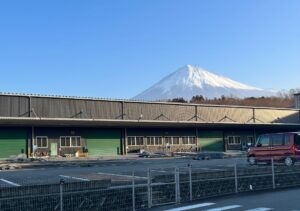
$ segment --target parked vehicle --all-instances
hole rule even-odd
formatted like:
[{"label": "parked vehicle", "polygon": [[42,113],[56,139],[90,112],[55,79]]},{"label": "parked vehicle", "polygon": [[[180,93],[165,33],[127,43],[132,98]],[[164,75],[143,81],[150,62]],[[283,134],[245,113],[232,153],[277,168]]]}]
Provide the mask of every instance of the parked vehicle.
[{"label": "parked vehicle", "polygon": [[168,157],[166,153],[159,152],[155,153],[151,153],[146,151],[141,151],[143,152],[140,152],[138,156],[142,158],[157,158],[164,157]]},{"label": "parked vehicle", "polygon": [[221,159],[225,157],[223,152],[201,152],[199,153],[193,157],[193,160],[204,160],[217,159]]},{"label": "parked vehicle", "polygon": [[272,157],[276,161],[280,161],[285,163],[285,165],[290,166],[294,164],[300,157],[300,132],[289,132],[285,133],[267,134],[259,136],[257,141],[254,147],[249,148],[247,153],[249,165],[253,165],[259,162],[270,162]]}]

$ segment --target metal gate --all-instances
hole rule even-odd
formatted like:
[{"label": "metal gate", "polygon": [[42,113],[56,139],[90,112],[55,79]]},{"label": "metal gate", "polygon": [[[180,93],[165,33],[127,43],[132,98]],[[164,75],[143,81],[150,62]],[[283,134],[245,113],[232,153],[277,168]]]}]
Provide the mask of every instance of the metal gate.
[{"label": "metal gate", "polygon": [[150,208],[154,206],[158,206],[162,205],[178,203],[180,202],[180,196],[179,173],[179,169],[177,168],[172,168],[168,169],[149,169],[148,172],[148,207]]}]

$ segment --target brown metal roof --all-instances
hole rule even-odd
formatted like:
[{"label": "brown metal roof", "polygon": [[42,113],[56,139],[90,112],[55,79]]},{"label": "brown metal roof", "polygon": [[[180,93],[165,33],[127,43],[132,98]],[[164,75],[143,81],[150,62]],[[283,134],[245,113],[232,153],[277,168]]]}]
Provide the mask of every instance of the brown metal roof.
[{"label": "brown metal roof", "polygon": [[[266,107],[244,106],[234,105],[228,105],[208,104],[204,104],[184,103],[175,102],[157,101],[148,101],[129,99],[113,99],[107,98],[87,97],[71,96],[53,95],[33,94],[20,93],[0,92],[0,96],[10,96],[29,97],[42,98],[61,99],[82,100],[104,101],[111,102],[122,102],[135,103],[152,104],[173,105],[180,105],[195,106],[216,107],[237,108],[247,108],[256,109],[287,110],[298,110],[300,109],[290,108],[286,108]],[[300,93],[296,94],[294,95],[300,95]]]}]

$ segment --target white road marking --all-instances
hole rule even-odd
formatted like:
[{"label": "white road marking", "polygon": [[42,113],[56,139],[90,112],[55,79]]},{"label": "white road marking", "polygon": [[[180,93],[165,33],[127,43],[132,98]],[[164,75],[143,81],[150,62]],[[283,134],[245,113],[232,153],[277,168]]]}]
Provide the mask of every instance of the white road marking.
[{"label": "white road marking", "polygon": [[82,178],[70,176],[63,175],[59,175],[59,176],[64,178],[77,180],[84,181],[91,181],[88,179]]},{"label": "white road marking", "polygon": [[200,204],[191,205],[187,206],[181,207],[165,210],[166,211],[182,211],[194,209],[213,205],[216,203],[202,203]]},{"label": "white road marking", "polygon": [[16,187],[22,186],[18,184],[4,179],[0,179],[2,181],[13,186],[17,186]]},{"label": "white road marking", "polygon": [[241,207],[240,205],[229,205],[231,206],[227,206],[216,208],[210,209],[205,211],[222,211],[226,210],[233,209]]},{"label": "white road marking", "polygon": [[271,208],[254,208],[256,209],[251,209],[245,211],[268,211],[273,209]]},{"label": "white road marking", "polygon": [[224,171],[224,169],[211,168],[210,170],[219,171]]},{"label": "white road marking", "polygon": [[151,170],[151,172],[154,172],[165,173],[169,171],[161,170]]},{"label": "white road marking", "polygon": [[[99,172],[96,174],[103,175],[107,175],[116,176],[123,177],[132,178],[132,176],[130,175],[114,174],[115,173],[103,173]],[[134,178],[145,179],[149,179],[146,177],[134,176]]]},{"label": "white road marking", "polygon": [[202,168],[195,168],[198,169],[208,171],[223,171],[224,169],[210,168],[200,167]]}]

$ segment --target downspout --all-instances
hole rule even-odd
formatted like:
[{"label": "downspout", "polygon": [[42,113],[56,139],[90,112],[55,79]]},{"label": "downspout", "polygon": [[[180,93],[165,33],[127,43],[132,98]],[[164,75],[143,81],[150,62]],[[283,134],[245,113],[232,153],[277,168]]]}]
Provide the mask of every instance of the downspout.
[{"label": "downspout", "polygon": [[122,141],[123,139],[123,145],[122,150],[123,148],[123,153],[121,154],[126,155],[127,155],[127,128],[124,128],[123,132],[123,136]]},{"label": "downspout", "polygon": [[35,139],[34,126],[32,126],[31,129],[31,139],[30,148],[29,157],[32,157],[33,153],[32,155],[33,151],[33,144]]}]

